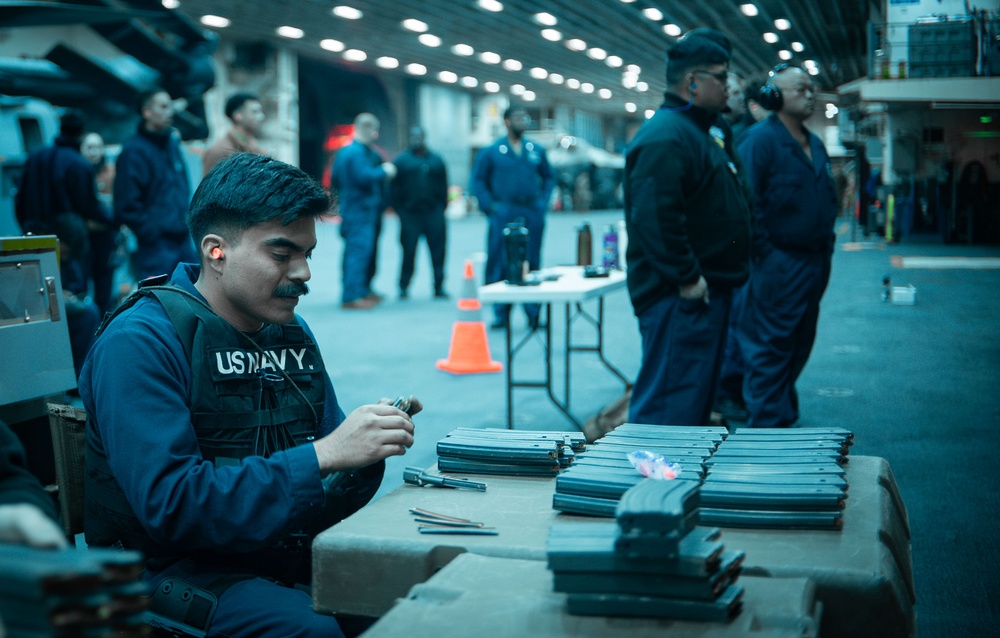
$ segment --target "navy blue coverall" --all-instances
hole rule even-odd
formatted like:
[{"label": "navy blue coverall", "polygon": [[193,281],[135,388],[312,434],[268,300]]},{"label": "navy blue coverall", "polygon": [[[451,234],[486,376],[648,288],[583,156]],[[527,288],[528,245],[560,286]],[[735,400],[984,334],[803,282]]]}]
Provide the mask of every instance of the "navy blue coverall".
[{"label": "navy blue coverall", "polygon": [[[484,282],[491,283],[504,280],[505,258],[503,230],[507,224],[521,219],[529,232],[527,257],[530,270],[537,270],[540,266],[542,237],[545,223],[545,213],[556,181],[544,149],[539,145],[523,137],[520,155],[514,152],[507,137],[503,137],[491,145],[481,150],[477,156],[471,179],[471,192],[477,198],[480,207],[490,218],[487,242],[487,261]],[[495,304],[494,309],[498,325],[509,322],[510,304]],[[525,304],[525,310],[530,325],[538,325],[539,305]]]},{"label": "navy blue coverall", "polygon": [[777,115],[773,115],[747,131],[738,146],[753,191],[756,222],[752,264],[739,335],[746,365],[744,395],[750,415],[750,427],[789,427],[799,418],[795,384],[809,357],[815,339],[820,302],[829,280],[834,239],[833,227],[837,213],[837,200],[829,157],[819,137],[809,132],[811,161]]}]

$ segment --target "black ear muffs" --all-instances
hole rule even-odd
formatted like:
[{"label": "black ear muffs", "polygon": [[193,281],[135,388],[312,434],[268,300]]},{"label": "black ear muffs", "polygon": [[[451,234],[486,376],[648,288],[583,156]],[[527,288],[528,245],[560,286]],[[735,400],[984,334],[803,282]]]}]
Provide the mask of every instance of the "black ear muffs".
[{"label": "black ear muffs", "polygon": [[761,107],[769,111],[775,112],[780,110],[783,105],[783,97],[779,87],[769,83],[761,87],[757,100]]}]

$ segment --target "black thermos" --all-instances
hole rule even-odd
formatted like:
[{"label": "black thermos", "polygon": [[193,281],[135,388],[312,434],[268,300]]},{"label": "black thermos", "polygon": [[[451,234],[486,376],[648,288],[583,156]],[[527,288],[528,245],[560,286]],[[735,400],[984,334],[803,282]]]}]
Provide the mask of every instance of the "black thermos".
[{"label": "black thermos", "polygon": [[524,283],[528,270],[527,254],[529,237],[529,231],[522,222],[514,222],[506,225],[503,232],[505,243],[505,261],[506,283],[514,285],[520,285]]}]

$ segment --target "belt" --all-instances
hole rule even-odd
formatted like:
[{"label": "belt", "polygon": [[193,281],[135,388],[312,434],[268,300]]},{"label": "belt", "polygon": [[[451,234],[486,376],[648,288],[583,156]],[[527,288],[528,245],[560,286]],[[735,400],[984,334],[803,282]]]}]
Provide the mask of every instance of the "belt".
[{"label": "belt", "polygon": [[536,204],[537,198],[533,196],[524,196],[526,197],[508,198],[498,199],[501,203],[517,205],[527,205]]}]

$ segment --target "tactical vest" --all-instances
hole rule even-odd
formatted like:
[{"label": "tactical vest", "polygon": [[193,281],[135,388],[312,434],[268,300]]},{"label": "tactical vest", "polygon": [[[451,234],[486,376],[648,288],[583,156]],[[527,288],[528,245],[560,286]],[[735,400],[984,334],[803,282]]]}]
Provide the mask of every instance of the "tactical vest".
[{"label": "tactical vest", "polygon": [[[252,339],[232,327],[195,296],[174,285],[142,287],[104,321],[98,335],[115,316],[144,296],[152,296],[164,307],[179,336],[191,363],[191,417],[203,457],[219,466],[238,465],[244,457],[269,455],[314,440],[325,403],[324,367],[320,352],[299,324],[268,325]],[[160,547],[146,533],[113,476],[94,427],[87,429],[86,487],[86,539],[93,545],[116,545],[144,551],[149,558],[176,556],[177,550]],[[300,531],[259,552],[280,561],[282,552],[299,552],[308,535]],[[228,552],[255,551],[261,548],[227,547]]]}]

